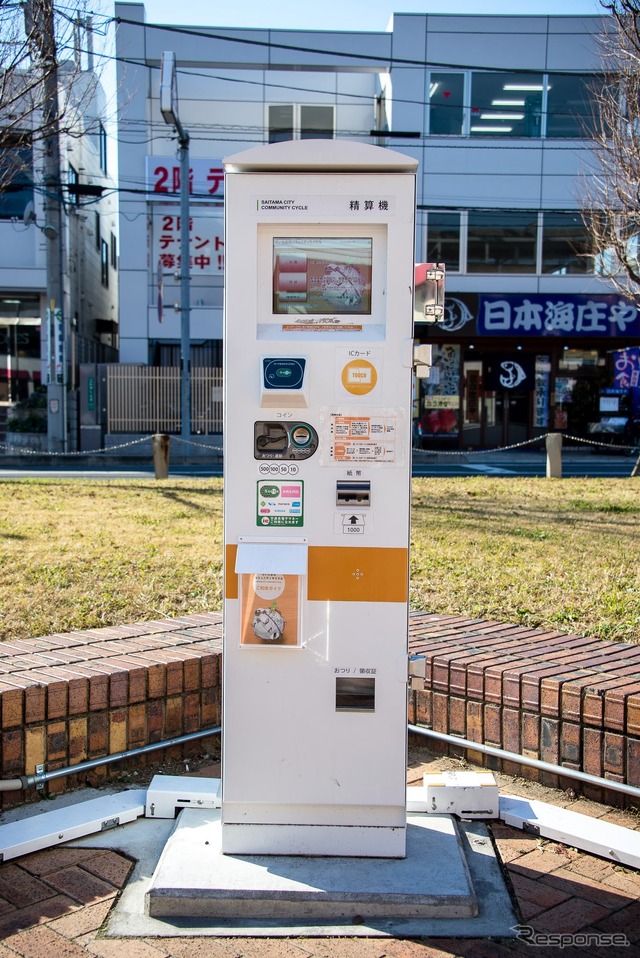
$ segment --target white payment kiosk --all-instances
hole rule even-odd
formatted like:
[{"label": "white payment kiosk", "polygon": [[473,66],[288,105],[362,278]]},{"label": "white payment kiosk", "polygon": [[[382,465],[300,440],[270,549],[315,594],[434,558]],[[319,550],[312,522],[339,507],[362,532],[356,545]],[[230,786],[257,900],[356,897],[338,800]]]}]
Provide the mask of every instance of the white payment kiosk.
[{"label": "white payment kiosk", "polygon": [[304,140],[254,148],[225,160],[225,414],[224,437],[225,571],[223,712],[222,851],[229,854],[332,855],[404,858],[406,818],[407,655],[415,194],[415,160],[400,153],[356,142]]}]

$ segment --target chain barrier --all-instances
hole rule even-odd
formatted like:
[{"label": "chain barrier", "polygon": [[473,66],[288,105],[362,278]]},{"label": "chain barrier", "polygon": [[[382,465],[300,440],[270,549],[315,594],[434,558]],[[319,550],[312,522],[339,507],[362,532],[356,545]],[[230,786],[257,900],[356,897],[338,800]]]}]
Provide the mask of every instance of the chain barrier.
[{"label": "chain barrier", "polygon": [[45,450],[33,450],[22,447],[18,447],[5,443],[0,443],[0,450],[4,450],[10,455],[15,455],[53,457],[57,457],[61,458],[103,455],[109,454],[113,452],[147,442],[152,439],[151,435],[107,448],[87,451],[53,452]]},{"label": "chain barrier", "polygon": [[[8,454],[13,455],[56,457],[62,458],[87,456],[104,455],[137,445],[151,441],[154,435],[150,435],[124,443],[106,448],[87,451],[53,452],[45,450],[33,450],[0,442],[0,449]],[[223,447],[217,444],[213,445],[206,443],[187,440],[177,436],[170,436],[171,443],[181,443],[185,445],[196,447],[219,453],[223,453]]]},{"label": "chain barrier", "polygon": [[[36,456],[66,458],[105,455],[148,442],[154,437],[150,435],[106,448],[88,451],[55,452],[27,449],[0,442],[0,451],[10,455]],[[509,445],[480,450],[433,450],[415,449],[416,452],[425,452],[432,455],[455,457],[471,457],[487,455],[535,446],[544,442],[553,433],[548,433],[533,439]],[[626,451],[631,454],[640,452],[638,445],[614,445],[574,436],[566,435],[562,439],[612,451]],[[171,442],[199,448],[218,453],[223,453],[223,446],[188,440],[175,436],[170,436]]]},{"label": "chain barrier", "polygon": [[490,454],[522,448],[538,443],[546,439],[546,435],[530,440],[507,446],[481,450],[417,450],[420,451],[426,451],[439,456],[465,456],[465,457]]},{"label": "chain barrier", "polygon": [[609,450],[626,450],[632,454],[635,452],[640,454],[640,449],[637,444],[635,445],[622,445],[599,442],[595,440],[585,439],[581,437],[567,436],[566,439],[570,439],[573,441],[602,448]]},{"label": "chain barrier", "polygon": [[[536,445],[545,442],[548,437],[556,434],[548,433],[533,439],[510,445],[480,450],[414,450],[427,452],[439,456],[462,456],[466,457],[479,456],[514,450]],[[631,453],[640,452],[637,446],[616,445],[564,434],[562,439],[602,448],[611,451],[627,451]]]},{"label": "chain barrier", "polygon": [[207,443],[186,440],[177,436],[171,436],[171,443],[181,443],[185,445],[206,449],[215,452],[223,453],[223,447],[220,445],[211,445]]}]

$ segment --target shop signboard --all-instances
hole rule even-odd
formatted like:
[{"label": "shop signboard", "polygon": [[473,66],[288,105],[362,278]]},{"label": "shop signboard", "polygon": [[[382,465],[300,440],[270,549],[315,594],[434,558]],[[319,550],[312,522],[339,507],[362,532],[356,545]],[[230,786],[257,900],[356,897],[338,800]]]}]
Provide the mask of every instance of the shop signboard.
[{"label": "shop signboard", "polygon": [[634,347],[619,351],[614,354],[614,385],[619,388],[631,390],[632,415],[636,418],[640,418],[640,347]]},{"label": "shop signboard", "polygon": [[[640,336],[640,309],[628,300],[614,294],[478,294],[456,293],[445,296],[444,318],[436,325],[430,324],[431,336],[478,336],[489,337],[512,336],[522,338],[606,338]],[[417,323],[419,330],[427,327],[422,323]]]},{"label": "shop signboard", "polygon": [[478,300],[477,335],[495,336],[544,337],[603,337],[640,336],[640,312],[635,305],[616,295],[563,295],[548,294],[510,295],[479,295]]},{"label": "shop signboard", "polygon": [[[208,275],[222,275],[224,271],[224,230],[222,216],[215,215],[191,216],[189,222],[190,272],[193,277]],[[152,261],[158,264],[158,283],[162,282],[160,276],[164,273],[170,275],[179,270],[181,265],[181,216],[165,210],[153,217]],[[161,298],[159,290],[159,303]]]},{"label": "shop signboard", "polygon": [[[176,157],[156,156],[147,156],[145,160],[146,188],[150,199],[166,202],[170,200],[180,201],[180,163]],[[224,201],[224,173],[221,159],[192,158],[190,160],[189,177],[189,192],[193,200],[200,201],[207,200]]]}]

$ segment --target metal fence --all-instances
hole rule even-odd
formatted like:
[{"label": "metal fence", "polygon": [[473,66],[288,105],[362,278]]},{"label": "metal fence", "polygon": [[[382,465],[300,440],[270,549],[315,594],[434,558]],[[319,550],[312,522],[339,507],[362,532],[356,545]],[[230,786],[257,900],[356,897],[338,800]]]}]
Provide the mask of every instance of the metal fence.
[{"label": "metal fence", "polygon": [[191,425],[191,433],[200,435],[221,434],[223,430],[223,377],[221,368],[194,367],[191,373],[192,396]]},{"label": "metal fence", "polygon": [[[107,392],[107,433],[179,433],[181,429],[180,388],[180,370],[176,367],[153,367],[142,365],[115,364],[106,366]],[[195,367],[191,373],[192,398],[191,421],[192,434],[208,435],[222,432],[222,369]]]}]

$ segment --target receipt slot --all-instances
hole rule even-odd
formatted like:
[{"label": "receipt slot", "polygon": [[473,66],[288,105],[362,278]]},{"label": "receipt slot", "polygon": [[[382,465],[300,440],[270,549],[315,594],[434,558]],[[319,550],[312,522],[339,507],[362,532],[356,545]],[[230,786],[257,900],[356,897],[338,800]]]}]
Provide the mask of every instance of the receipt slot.
[{"label": "receipt slot", "polygon": [[407,648],[415,183],[416,162],[403,154],[359,143],[308,140],[274,144],[240,153],[225,160],[225,409],[224,444],[225,566],[223,726],[222,852],[229,854],[405,857],[406,823]]}]

